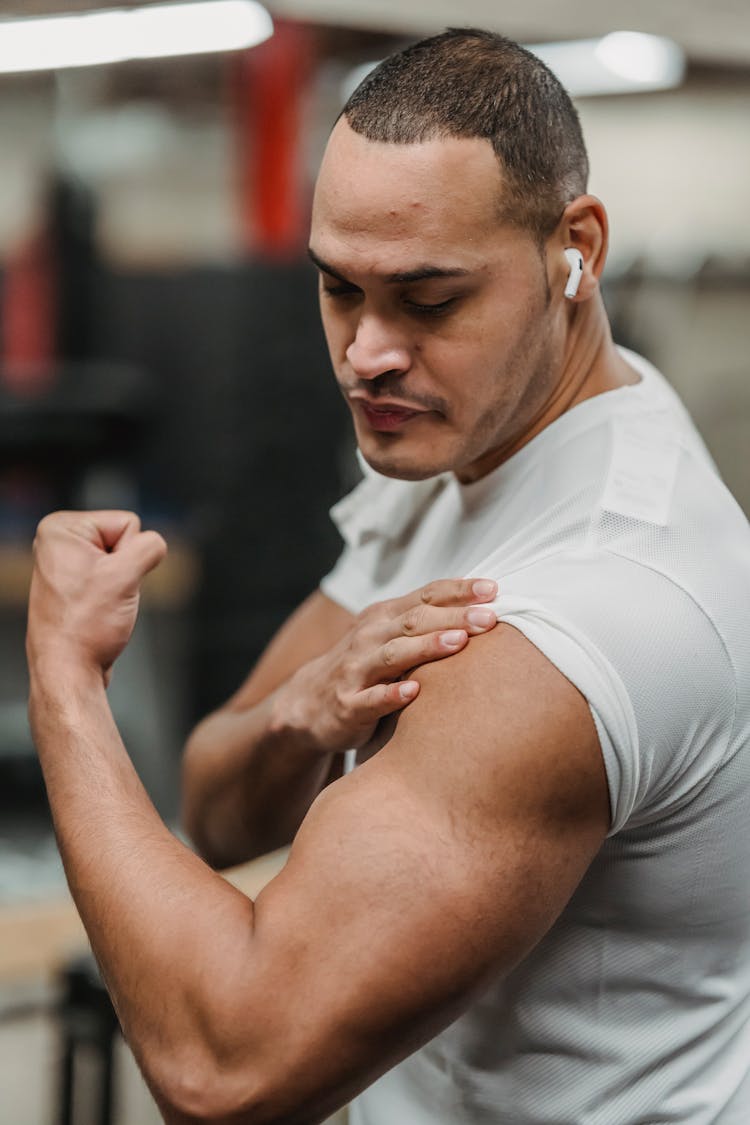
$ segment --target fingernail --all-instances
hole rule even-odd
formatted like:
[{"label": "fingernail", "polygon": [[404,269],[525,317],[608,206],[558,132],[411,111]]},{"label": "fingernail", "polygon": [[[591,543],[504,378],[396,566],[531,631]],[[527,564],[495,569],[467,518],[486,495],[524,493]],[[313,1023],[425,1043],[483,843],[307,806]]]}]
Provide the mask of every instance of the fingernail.
[{"label": "fingernail", "polygon": [[478,627],[485,628],[489,627],[496,622],[496,616],[493,610],[481,608],[471,608],[467,614],[467,619],[471,625]]},{"label": "fingernail", "polygon": [[497,583],[491,580],[478,580],[473,583],[472,588],[474,594],[479,597],[486,597],[494,594],[497,589]]},{"label": "fingernail", "polygon": [[414,682],[406,682],[399,685],[399,694],[402,699],[407,700],[414,698],[418,690],[418,685]]},{"label": "fingernail", "polygon": [[452,630],[444,632],[440,635],[440,639],[444,646],[451,648],[455,648],[462,644],[466,639],[466,633],[461,630]]}]

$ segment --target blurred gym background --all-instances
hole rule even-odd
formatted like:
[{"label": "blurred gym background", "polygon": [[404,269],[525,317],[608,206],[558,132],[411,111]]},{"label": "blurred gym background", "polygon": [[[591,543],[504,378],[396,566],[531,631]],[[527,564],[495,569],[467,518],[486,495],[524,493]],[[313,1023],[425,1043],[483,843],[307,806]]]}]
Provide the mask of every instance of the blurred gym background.
[{"label": "blurred gym background", "polygon": [[[103,1003],[70,908],[26,721],[23,637],[31,542],[37,519],[57,507],[130,507],[170,542],[170,558],[148,582],[141,621],[110,688],[113,707],[140,774],[162,815],[176,825],[179,751],[192,724],[236,689],[273,631],[334,561],[339,545],[326,511],[357,479],[346,413],[332,381],[318,318],[315,277],[304,256],[312,181],[330,127],[360,69],[416,37],[459,24],[492,27],[548,54],[577,97],[592,164],[591,188],[608,206],[613,242],[604,291],[616,338],[654,361],[681,392],[738,502],[750,513],[750,221],[750,21],[732,0],[681,0],[515,5],[499,0],[269,0],[270,21],[254,46],[219,43],[217,49],[126,59],[23,62],[13,20],[116,9],[118,5],[80,0],[0,1],[0,1122],[15,1125],[144,1125],[159,1120]],[[625,31],[657,35],[639,63]],[[584,64],[593,49],[599,62],[590,76]],[[661,57],[672,66],[667,79],[658,74]]]}]

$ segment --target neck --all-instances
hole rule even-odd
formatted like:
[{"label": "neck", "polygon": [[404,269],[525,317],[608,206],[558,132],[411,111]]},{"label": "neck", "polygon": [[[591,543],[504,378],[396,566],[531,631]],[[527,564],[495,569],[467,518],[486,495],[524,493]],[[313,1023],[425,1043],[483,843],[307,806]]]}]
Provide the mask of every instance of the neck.
[{"label": "neck", "polygon": [[469,483],[481,478],[511,457],[560,416],[585,399],[627,385],[637,383],[640,377],[624,360],[613,343],[608,320],[601,296],[597,296],[585,304],[574,306],[570,319],[565,342],[560,376],[541,404],[523,424],[522,431],[504,444],[489,451],[482,457],[455,474],[462,483]]}]

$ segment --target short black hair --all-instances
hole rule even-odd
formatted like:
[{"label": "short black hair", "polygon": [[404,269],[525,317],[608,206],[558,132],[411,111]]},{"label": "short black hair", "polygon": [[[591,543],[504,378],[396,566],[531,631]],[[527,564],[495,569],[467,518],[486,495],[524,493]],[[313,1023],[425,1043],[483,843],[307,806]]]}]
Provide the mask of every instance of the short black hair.
[{"label": "short black hair", "polygon": [[587,190],[588,160],[578,115],[565,88],[541,60],[515,42],[493,32],[470,28],[454,29],[416,43],[380,63],[353,92],[342,111],[351,129],[371,141],[410,144],[441,137],[480,138],[490,141],[505,176],[500,217],[532,233],[541,242],[553,231],[567,203]]}]

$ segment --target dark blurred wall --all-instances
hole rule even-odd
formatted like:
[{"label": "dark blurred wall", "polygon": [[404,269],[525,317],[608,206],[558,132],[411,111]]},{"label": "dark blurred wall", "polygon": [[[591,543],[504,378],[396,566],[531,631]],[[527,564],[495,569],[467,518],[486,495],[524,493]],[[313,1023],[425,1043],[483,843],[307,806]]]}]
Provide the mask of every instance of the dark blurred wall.
[{"label": "dark blurred wall", "polygon": [[102,274],[96,296],[94,353],[145,368],[162,399],[161,418],[137,467],[142,509],[147,520],[175,519],[185,527],[201,556],[202,578],[195,607],[191,702],[194,719],[221,702],[241,681],[275,629],[316,584],[335,559],[340,545],[327,510],[343,492],[342,470],[349,438],[348,413],[335,386],[320,325],[314,276],[308,264],[249,264],[236,269],[209,269],[166,274]]}]

